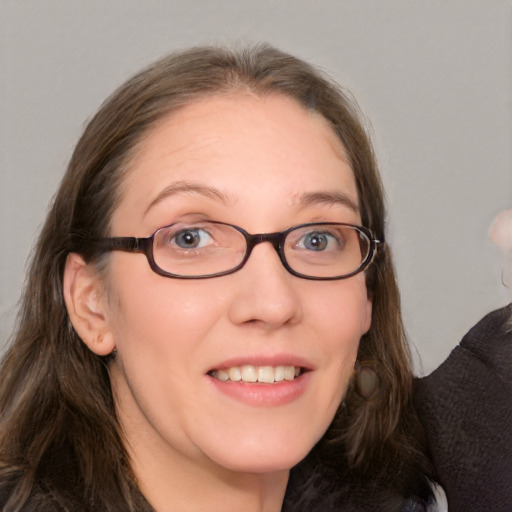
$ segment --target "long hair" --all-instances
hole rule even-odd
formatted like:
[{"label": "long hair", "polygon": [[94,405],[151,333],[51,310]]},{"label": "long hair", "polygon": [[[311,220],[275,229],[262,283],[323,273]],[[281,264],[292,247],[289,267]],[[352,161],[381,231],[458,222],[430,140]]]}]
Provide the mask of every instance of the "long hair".
[{"label": "long hair", "polygon": [[[62,294],[63,271],[68,253],[76,252],[99,267],[108,256],[98,257],[88,247],[87,240],[109,236],[110,220],[122,193],[123,177],[129,172],[131,157],[148,132],[160,119],[203,97],[247,91],[260,96],[279,94],[292,98],[306,110],[318,113],[328,120],[344,147],[356,180],[363,224],[379,239],[385,240],[385,209],[382,188],[371,144],[357,103],[336,84],[309,64],[265,44],[237,51],[213,47],[200,47],[169,55],[130,79],[108,99],[89,123],[78,143],[52,205],[32,256],[16,329],[0,370],[0,481],[15,482],[6,510],[15,510],[27,501],[35,486],[44,482],[56,453],[67,453],[77,470],[72,485],[81,490],[84,502],[93,503],[101,510],[134,509],[136,489],[115,411],[108,371],[109,359],[93,354],[78,337],[69,320]],[[352,466],[362,468],[385,464],[386,457],[400,449],[408,453],[420,453],[407,431],[409,423],[415,421],[411,403],[411,364],[402,324],[398,292],[389,247],[384,247],[366,272],[368,291],[373,301],[372,327],[361,339],[358,360],[365,365],[372,365],[379,377],[379,391],[370,401],[359,398],[353,385],[349,387],[340,416],[342,428],[334,426],[326,436]]]}]

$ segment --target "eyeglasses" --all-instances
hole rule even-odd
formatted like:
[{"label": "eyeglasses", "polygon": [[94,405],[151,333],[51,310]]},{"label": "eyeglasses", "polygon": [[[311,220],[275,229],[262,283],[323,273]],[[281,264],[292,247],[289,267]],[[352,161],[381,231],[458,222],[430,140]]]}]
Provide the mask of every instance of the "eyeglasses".
[{"label": "eyeglasses", "polygon": [[144,253],[152,270],[161,276],[183,279],[200,279],[218,277],[236,272],[244,266],[255,246],[265,242],[271,243],[278,254],[283,265],[289,273],[300,278],[315,280],[336,280],[350,277],[364,270],[371,262],[381,241],[374,238],[370,230],[364,227],[342,223],[311,223],[298,225],[277,233],[250,234],[238,226],[214,221],[177,222],[161,228],[146,238],[122,237],[105,238],[97,241],[97,247],[102,251],[119,251]]}]

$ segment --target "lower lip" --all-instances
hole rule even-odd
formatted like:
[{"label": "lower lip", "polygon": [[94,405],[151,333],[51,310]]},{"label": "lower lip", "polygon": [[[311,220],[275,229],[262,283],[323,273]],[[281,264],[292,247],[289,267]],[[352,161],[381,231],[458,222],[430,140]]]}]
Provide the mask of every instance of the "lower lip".
[{"label": "lower lip", "polygon": [[307,372],[292,381],[284,381],[272,384],[225,381],[221,381],[211,376],[207,376],[216,390],[237,401],[253,406],[278,406],[288,404],[299,398],[305,391],[310,378],[311,372]]}]

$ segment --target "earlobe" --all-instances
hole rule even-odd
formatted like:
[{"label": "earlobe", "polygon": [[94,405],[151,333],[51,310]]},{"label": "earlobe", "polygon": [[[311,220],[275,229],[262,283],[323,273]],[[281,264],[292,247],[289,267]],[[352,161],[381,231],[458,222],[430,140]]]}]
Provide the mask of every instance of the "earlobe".
[{"label": "earlobe", "polygon": [[67,258],[64,271],[63,286],[63,293],[69,317],[75,330],[84,343],[88,346],[90,350],[98,355],[109,355],[115,348],[115,343],[107,322],[106,307],[101,284],[97,275],[91,267],[78,254],[70,253]]}]

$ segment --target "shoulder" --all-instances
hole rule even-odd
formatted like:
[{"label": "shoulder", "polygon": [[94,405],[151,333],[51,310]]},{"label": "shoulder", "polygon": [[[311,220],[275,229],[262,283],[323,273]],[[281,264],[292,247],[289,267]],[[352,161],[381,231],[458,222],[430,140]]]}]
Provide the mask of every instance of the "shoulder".
[{"label": "shoulder", "polygon": [[154,512],[150,505],[132,481],[128,482],[129,491],[130,495],[128,499],[118,491],[107,483],[105,487],[109,499],[105,500],[98,493],[92,493],[84,488],[76,474],[72,472],[63,459],[63,463],[46,466],[34,481],[27,482],[23,481],[23,470],[9,471],[8,476],[2,476],[0,471],[0,512],[96,512],[136,510],[138,512]]},{"label": "shoulder", "polygon": [[16,506],[12,501],[13,495],[16,489],[17,481],[13,480],[0,482],[0,510],[15,510],[18,512],[67,512],[71,510],[81,510],[79,509],[70,509],[64,504],[59,502],[53,494],[43,487],[39,486],[34,486],[28,498],[21,506]]},{"label": "shoulder", "polygon": [[282,512],[365,512],[376,509],[380,512],[438,512],[434,492],[429,480],[416,471],[400,471],[398,477],[396,469],[400,464],[398,460],[394,460],[386,473],[375,478],[371,475],[355,472],[340,458],[333,459],[320,453],[315,448],[299,465],[292,469],[283,507]]},{"label": "shoulder", "polygon": [[486,316],[470,330],[441,366],[427,377],[417,380],[415,384],[415,404],[423,419],[430,419],[437,409],[443,410],[443,417],[462,419],[460,413],[469,405],[477,405],[483,408],[472,412],[478,416],[482,415],[485,411],[494,412],[493,416],[506,418],[511,413],[512,401],[509,393],[512,387],[512,304]]},{"label": "shoulder", "polygon": [[470,330],[442,365],[428,377],[416,381],[414,402],[427,434],[432,457],[440,482],[447,494],[450,510],[466,510],[467,503],[473,503],[475,510],[512,510],[512,432],[509,427],[512,422],[512,304],[486,316]]},{"label": "shoulder", "polygon": [[37,471],[32,472],[25,466],[4,466],[0,475],[0,510],[23,512],[90,512],[91,508],[86,504],[75,466],[76,462],[68,450],[53,450],[50,456],[44,458]]},{"label": "shoulder", "polygon": [[492,312],[487,315],[467,333],[460,344],[460,348],[467,351],[475,358],[483,364],[492,368],[495,372],[497,377],[503,380],[507,385],[512,386],[512,303],[504,308]]}]

